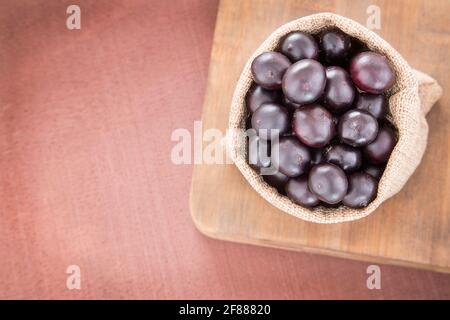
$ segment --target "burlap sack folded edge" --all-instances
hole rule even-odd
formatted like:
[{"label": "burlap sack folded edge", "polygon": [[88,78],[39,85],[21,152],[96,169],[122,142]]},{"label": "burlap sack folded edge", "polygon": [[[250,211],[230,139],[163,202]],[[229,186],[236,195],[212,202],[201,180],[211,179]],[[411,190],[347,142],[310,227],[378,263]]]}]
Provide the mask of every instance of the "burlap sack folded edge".
[{"label": "burlap sack folded edge", "polygon": [[[394,48],[376,34],[353,20],[331,13],[319,13],[294,20],[279,27],[265,40],[248,60],[237,83],[232,100],[229,121],[229,134],[227,144],[228,152],[236,165],[250,185],[265,199],[279,209],[289,214],[304,220],[317,223],[337,223],[356,220],[365,217],[371,213],[382,203],[397,193],[402,188],[419,164],[426,148],[428,132],[428,126],[424,116],[442,94],[442,90],[434,79],[420,72],[413,70]],[[370,49],[384,54],[391,62],[397,77],[396,84],[388,91],[390,110],[389,120],[398,128],[398,141],[388,163],[379,184],[377,197],[366,207],[362,209],[351,209],[342,206],[338,208],[327,208],[320,206],[313,209],[308,209],[296,204],[267,184],[257,172],[249,166],[246,160],[246,142],[244,134],[247,112],[245,102],[245,96],[252,83],[251,63],[255,57],[264,52],[274,50],[283,36],[293,31],[302,31],[313,34],[334,26],[365,43]],[[425,100],[422,107],[420,99]],[[421,86],[419,91],[419,81]]]}]

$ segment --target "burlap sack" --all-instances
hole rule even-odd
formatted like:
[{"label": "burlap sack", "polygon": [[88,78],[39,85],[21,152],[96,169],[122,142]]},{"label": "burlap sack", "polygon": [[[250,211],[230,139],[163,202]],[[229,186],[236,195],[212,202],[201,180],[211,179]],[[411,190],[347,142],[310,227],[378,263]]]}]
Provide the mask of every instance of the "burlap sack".
[{"label": "burlap sack", "polygon": [[[331,13],[320,13],[301,18],[283,25],[270,35],[260,46],[248,60],[238,82],[233,96],[229,120],[229,131],[228,150],[232,159],[250,185],[265,199],[280,210],[304,220],[317,223],[338,223],[360,219],[372,213],[380,204],[400,191],[419,164],[426,148],[428,132],[428,127],[425,115],[442,94],[442,90],[435,80],[420,72],[413,70],[393,47],[379,36],[353,20]],[[246,140],[243,134],[245,130],[245,120],[248,115],[245,103],[245,96],[252,82],[252,77],[250,67],[254,58],[264,52],[274,50],[283,36],[293,31],[303,31],[311,34],[315,34],[331,27],[336,27],[349,35],[362,41],[372,50],[384,54],[390,61],[396,73],[396,83],[389,91],[390,120],[398,129],[398,142],[395,147],[380,182],[376,199],[363,209],[352,209],[344,207],[336,208],[325,208],[321,206],[313,209],[308,209],[295,204],[288,198],[280,194],[263,180],[261,176],[250,167],[246,160]]]}]

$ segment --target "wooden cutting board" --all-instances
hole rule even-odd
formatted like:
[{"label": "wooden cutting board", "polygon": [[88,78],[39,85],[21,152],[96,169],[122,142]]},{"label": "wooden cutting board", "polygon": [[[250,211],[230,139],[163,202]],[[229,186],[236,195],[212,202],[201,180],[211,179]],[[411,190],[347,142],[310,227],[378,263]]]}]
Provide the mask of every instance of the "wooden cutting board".
[{"label": "wooden cutting board", "polygon": [[[421,268],[444,272],[450,272],[450,117],[449,95],[445,92],[450,82],[450,64],[448,64],[450,48],[450,33],[447,14],[450,10],[450,1],[375,1],[376,5],[381,9],[381,30],[376,30],[380,35],[394,46],[412,66],[435,77],[444,89],[444,95],[427,117],[430,126],[429,143],[422,163],[401,192],[386,202],[370,216],[358,221],[334,225],[321,225],[306,222],[279,211],[259,196],[246,182],[234,165],[198,164],[194,169],[191,192],[191,211],[194,222],[201,232],[213,238],[258,245],[311,252],[374,262]],[[219,7],[210,65],[208,82],[202,117],[204,131],[212,127],[226,132],[229,108],[235,84],[247,59],[263,40],[280,25],[296,18],[318,12],[328,11],[343,15],[365,24],[368,16],[366,10],[374,1],[345,1],[247,0],[243,1],[223,0]]]}]

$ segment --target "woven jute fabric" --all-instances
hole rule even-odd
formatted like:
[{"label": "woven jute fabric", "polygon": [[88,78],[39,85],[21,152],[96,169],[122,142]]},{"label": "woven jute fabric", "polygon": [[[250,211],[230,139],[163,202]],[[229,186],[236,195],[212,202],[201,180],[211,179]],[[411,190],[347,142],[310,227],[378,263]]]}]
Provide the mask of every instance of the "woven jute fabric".
[{"label": "woven jute fabric", "polygon": [[[304,220],[317,223],[338,223],[360,219],[370,214],[385,201],[400,191],[419,164],[426,148],[428,132],[428,127],[425,115],[442,94],[442,89],[434,79],[418,71],[413,70],[392,46],[376,34],[353,20],[331,13],[320,13],[298,19],[283,25],[273,32],[260,46],[248,60],[237,83],[232,100],[229,122],[228,151],[235,164],[248,182],[260,195],[274,206],[287,213]],[[282,37],[293,31],[301,31],[313,34],[332,27],[338,28],[347,34],[358,39],[367,45],[369,49],[383,54],[388,58],[396,74],[396,83],[388,92],[390,113],[389,120],[398,128],[398,141],[393,151],[379,184],[377,196],[368,206],[362,209],[352,209],[342,206],[338,208],[326,208],[321,206],[311,209],[305,208],[294,203],[289,198],[278,193],[276,189],[268,185],[256,171],[249,166],[246,160],[246,152],[245,123],[248,113],[245,103],[245,97],[252,83],[251,63],[255,57],[264,52],[276,49]]]}]

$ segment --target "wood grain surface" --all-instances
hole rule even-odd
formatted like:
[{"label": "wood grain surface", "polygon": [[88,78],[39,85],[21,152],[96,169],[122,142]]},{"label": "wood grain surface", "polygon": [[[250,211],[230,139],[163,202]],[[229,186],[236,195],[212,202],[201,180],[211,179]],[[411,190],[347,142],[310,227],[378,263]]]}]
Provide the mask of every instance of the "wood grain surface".
[{"label": "wood grain surface", "polygon": [[450,67],[448,63],[450,48],[450,29],[446,13],[450,12],[450,1],[306,1],[284,0],[269,1],[253,0],[243,1],[223,0],[220,4],[215,33],[202,119],[204,130],[211,128],[226,129],[231,98],[236,82],[247,59],[262,41],[275,29],[282,24],[299,17],[322,11],[329,11],[346,16],[364,24],[368,16],[366,10],[370,4],[376,4],[381,10],[381,29],[376,31],[403,55],[412,67],[427,73],[436,78],[444,89],[444,95],[427,117],[430,127],[429,142],[423,161],[401,192],[386,202],[370,216],[359,221],[334,225],[321,225],[305,222],[288,215],[271,206],[252,189],[233,165],[197,165],[194,170],[191,193],[191,212],[197,227],[208,236],[233,241],[280,248],[305,251],[362,260],[428,269],[450,273],[450,159],[448,150],[450,146],[450,97],[447,91],[450,84]]}]

